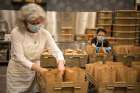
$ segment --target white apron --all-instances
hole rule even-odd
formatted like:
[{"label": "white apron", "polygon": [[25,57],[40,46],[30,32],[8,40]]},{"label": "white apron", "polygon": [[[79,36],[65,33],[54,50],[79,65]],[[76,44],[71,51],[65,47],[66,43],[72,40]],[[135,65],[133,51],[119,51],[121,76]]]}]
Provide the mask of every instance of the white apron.
[{"label": "white apron", "polygon": [[[7,93],[34,93],[38,92],[38,90],[35,78],[35,71],[33,71],[25,67],[19,62],[18,62],[14,60],[16,59],[12,58],[9,63],[7,71]],[[22,44],[24,50],[24,54],[26,57],[27,58],[33,62],[36,63],[40,64],[40,60],[39,62],[41,52],[43,51],[44,47],[43,41],[40,40],[40,37],[38,37],[39,39],[35,42],[30,41],[28,38],[30,38],[29,35],[25,34],[25,38],[23,42],[23,46]],[[33,42],[29,44],[27,42]]]}]

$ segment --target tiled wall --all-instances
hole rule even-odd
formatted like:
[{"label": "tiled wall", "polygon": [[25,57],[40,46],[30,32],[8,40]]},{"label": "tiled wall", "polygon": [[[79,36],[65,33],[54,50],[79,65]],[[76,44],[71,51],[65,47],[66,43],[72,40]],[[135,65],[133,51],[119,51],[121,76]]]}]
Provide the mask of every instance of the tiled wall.
[{"label": "tiled wall", "polygon": [[[92,11],[103,10],[107,10],[122,9],[120,10],[129,9],[134,9],[135,1],[136,0],[47,0],[47,10],[60,11]],[[0,9],[12,9],[12,7],[10,1],[12,0],[0,0],[1,4],[0,2],[1,6],[0,4]]]},{"label": "tiled wall", "polygon": [[92,11],[103,10],[107,10],[122,9],[133,9],[134,7],[134,1],[136,0],[48,0],[48,8],[47,6],[48,10],[66,11]]}]

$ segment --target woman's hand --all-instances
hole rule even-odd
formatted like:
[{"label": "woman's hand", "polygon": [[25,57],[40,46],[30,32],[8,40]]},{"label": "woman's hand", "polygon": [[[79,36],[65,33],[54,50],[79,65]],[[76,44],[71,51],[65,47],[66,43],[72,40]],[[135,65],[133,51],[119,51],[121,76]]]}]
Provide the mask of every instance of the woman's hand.
[{"label": "woman's hand", "polygon": [[63,75],[64,74],[65,66],[64,67],[65,61],[63,60],[59,60],[57,61],[58,65],[58,70],[61,72],[59,73]]},{"label": "woman's hand", "polygon": [[35,63],[32,65],[32,70],[33,70],[41,74],[43,74],[43,72],[49,71],[45,68],[39,67],[41,66]]}]

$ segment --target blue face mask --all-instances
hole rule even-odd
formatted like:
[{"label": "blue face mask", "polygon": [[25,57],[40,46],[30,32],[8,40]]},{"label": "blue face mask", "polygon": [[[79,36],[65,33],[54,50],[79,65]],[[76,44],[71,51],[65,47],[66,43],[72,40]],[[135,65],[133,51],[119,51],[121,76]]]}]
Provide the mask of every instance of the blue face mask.
[{"label": "blue face mask", "polygon": [[39,31],[42,25],[41,24],[33,25],[28,23],[27,26],[29,30],[35,33]]},{"label": "blue face mask", "polygon": [[105,39],[105,37],[103,36],[97,36],[97,39],[100,41],[104,41]]}]

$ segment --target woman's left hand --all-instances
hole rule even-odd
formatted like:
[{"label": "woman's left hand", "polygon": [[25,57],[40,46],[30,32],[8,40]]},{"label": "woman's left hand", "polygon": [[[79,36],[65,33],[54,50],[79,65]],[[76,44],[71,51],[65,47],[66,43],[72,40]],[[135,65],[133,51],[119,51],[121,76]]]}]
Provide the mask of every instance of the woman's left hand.
[{"label": "woman's left hand", "polygon": [[63,60],[59,60],[57,61],[58,63],[58,69],[62,75],[64,74],[65,66],[64,67],[65,61]]}]

